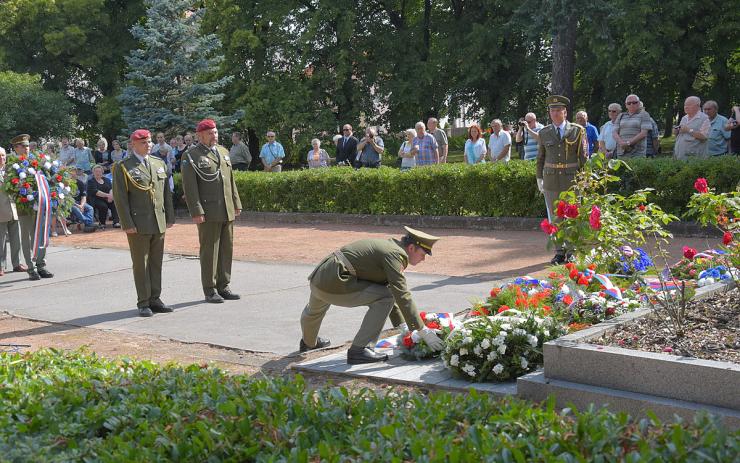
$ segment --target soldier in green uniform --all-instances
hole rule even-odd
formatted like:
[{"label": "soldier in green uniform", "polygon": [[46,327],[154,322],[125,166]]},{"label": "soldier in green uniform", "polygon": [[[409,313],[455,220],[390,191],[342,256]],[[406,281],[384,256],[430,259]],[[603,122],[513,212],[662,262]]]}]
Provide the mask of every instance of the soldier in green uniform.
[{"label": "soldier in green uniform", "polygon": [[[539,190],[544,194],[549,219],[552,223],[560,220],[554,212],[554,204],[558,199],[560,193],[569,189],[578,171],[586,163],[588,154],[587,141],[584,127],[567,121],[567,105],[571,102],[568,98],[558,95],[554,95],[547,98],[551,123],[542,129],[539,134],[536,176]],[[565,263],[567,259],[565,243],[556,250],[556,254],[550,262],[554,265]]]},{"label": "soldier in green uniform", "polygon": [[311,295],[301,317],[302,338],[299,344],[300,353],[330,345],[329,340],[317,337],[324,316],[331,305],[346,307],[369,306],[368,310],[347,354],[348,364],[372,363],[387,360],[387,355],[382,355],[367,347],[370,342],[374,346],[389,315],[394,326],[399,326],[404,320],[410,330],[418,330],[428,346],[434,350],[442,350],[443,344],[433,331],[424,326],[407,286],[404,271],[408,265],[415,265],[423,261],[427,254],[431,255],[432,247],[438,238],[405,226],[407,234],[400,239],[364,239],[347,245],[326,257],[309,276]]},{"label": "soldier in green uniform", "polygon": [[198,227],[202,286],[207,302],[214,303],[223,303],[224,299],[231,300],[240,299],[239,295],[232,292],[229,287],[231,272],[233,249],[233,226],[235,217],[240,214],[242,206],[234,179],[229,152],[222,146],[218,145],[218,132],[214,120],[206,119],[198,123],[197,130],[198,144],[190,149],[183,155],[181,167],[183,187],[190,215]]},{"label": "soldier in green uniform", "polygon": [[161,290],[161,273],[164,250],[165,230],[173,225],[175,217],[165,162],[159,158],[149,155],[152,146],[151,135],[148,130],[141,129],[133,132],[130,138],[129,154],[124,160],[116,162],[112,167],[114,201],[119,214],[121,225],[126,234],[130,248],[139,315],[143,317],[151,317],[154,312],[163,313],[172,312],[172,308],[165,305],[160,298]]},{"label": "soldier in green uniform", "polygon": [[[37,213],[33,213],[18,211],[18,218],[20,223],[21,239],[21,248],[26,264],[29,280],[39,280],[42,278],[53,278],[54,275],[46,269],[46,247],[39,246],[35,260],[33,256],[34,236],[36,232]],[[22,134],[15,137],[11,140],[11,144],[15,152],[18,156],[28,156],[30,152],[30,136],[27,134]]]}]

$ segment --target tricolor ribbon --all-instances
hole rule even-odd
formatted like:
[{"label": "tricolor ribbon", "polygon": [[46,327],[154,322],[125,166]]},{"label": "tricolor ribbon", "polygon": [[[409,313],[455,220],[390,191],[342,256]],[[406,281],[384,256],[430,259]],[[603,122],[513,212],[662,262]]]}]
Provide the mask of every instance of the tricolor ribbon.
[{"label": "tricolor ribbon", "polygon": [[35,176],[38,192],[38,207],[34,234],[33,251],[32,260],[36,260],[41,249],[47,248],[49,243],[49,234],[51,222],[51,197],[48,183],[45,176],[37,171]]}]

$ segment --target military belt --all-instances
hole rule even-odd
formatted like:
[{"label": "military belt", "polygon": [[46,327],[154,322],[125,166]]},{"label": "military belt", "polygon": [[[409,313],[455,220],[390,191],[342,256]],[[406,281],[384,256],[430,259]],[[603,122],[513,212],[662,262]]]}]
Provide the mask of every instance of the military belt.
[{"label": "military belt", "polygon": [[352,276],[358,277],[355,269],[351,263],[343,253],[341,250],[336,250],[333,254],[341,264],[342,263]]},{"label": "military belt", "polygon": [[564,169],[569,168],[579,167],[579,163],[546,163],[545,162],[544,167],[549,168]]}]

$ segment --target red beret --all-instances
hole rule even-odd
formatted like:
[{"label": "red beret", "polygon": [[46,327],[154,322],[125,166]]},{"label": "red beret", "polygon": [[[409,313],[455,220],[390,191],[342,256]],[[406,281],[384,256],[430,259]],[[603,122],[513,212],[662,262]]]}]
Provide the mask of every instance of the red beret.
[{"label": "red beret", "polygon": [[198,123],[196,130],[198,132],[211,129],[215,129],[216,128],[216,124],[214,120],[210,119],[205,119]]},{"label": "red beret", "polygon": [[145,129],[138,129],[131,134],[131,139],[134,140],[142,140],[147,138],[151,138],[151,135],[149,131]]}]

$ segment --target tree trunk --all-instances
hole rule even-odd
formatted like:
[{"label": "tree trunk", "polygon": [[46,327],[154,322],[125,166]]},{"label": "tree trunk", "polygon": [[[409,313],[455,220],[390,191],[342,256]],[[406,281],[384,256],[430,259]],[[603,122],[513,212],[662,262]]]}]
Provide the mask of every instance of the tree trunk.
[{"label": "tree trunk", "polygon": [[[574,15],[569,15],[566,23],[557,29],[553,35],[552,58],[552,93],[565,96],[572,101],[574,92],[575,58],[577,17]],[[571,118],[572,107],[568,107],[568,114]]]}]

